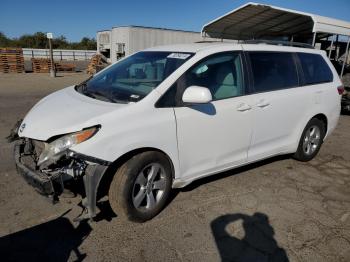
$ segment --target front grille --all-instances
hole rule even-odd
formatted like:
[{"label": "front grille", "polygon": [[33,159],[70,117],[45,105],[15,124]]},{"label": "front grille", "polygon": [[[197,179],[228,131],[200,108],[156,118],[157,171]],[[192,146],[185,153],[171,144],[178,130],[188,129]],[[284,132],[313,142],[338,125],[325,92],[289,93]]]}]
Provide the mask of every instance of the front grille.
[{"label": "front grille", "polygon": [[38,158],[44,149],[45,145],[45,143],[41,141],[37,140],[32,140],[33,146],[34,146],[34,150],[35,154],[37,157]]},{"label": "front grille", "polygon": [[22,163],[29,167],[33,170],[37,170],[37,162],[40,155],[44,149],[45,145],[45,143],[44,142],[32,139],[25,139],[25,143],[22,156]]}]

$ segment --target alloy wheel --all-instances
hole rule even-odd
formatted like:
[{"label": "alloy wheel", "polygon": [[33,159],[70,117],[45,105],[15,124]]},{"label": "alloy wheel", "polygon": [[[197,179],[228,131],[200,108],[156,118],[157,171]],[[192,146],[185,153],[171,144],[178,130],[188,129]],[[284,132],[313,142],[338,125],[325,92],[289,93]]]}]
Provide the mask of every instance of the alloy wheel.
[{"label": "alloy wheel", "polygon": [[155,208],[162,198],[164,194],[166,187],[166,180],[165,171],[163,167],[158,163],[151,163],[142,169],[142,170],[138,175],[135,181],[133,186],[132,197],[133,204],[136,209],[141,210],[151,210]]}]

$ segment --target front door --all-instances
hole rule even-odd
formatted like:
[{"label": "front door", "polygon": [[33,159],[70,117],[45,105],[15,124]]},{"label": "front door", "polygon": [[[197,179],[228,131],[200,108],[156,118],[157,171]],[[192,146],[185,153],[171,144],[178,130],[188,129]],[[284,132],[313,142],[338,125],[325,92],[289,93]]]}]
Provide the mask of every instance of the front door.
[{"label": "front door", "polygon": [[250,143],[252,131],[252,110],[250,96],[245,96],[245,88],[242,65],[242,61],[240,52],[226,52],[207,57],[186,72],[178,81],[178,86],[183,86],[182,90],[178,91],[181,95],[186,88],[193,85],[206,87],[211,91],[213,99],[211,103],[198,105],[174,107],[177,125],[177,133],[181,175],[185,179],[198,178],[207,174],[221,171],[237,165],[245,163],[247,159],[247,153]]}]

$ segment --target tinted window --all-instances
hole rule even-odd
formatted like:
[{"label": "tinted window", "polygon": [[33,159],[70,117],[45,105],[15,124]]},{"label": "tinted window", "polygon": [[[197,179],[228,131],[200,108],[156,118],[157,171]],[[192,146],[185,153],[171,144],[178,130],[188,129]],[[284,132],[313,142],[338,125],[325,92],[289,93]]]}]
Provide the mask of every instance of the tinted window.
[{"label": "tinted window", "polygon": [[305,85],[306,84],[315,84],[320,83],[329,82],[333,81],[333,75],[328,65],[324,60],[322,56],[317,54],[299,53],[298,52],[298,56],[300,60],[304,76]]},{"label": "tinted window", "polygon": [[298,86],[298,76],[296,66],[293,57],[291,53],[281,52],[249,52],[253,76],[254,84],[254,88],[256,92],[261,92],[277,90]]},{"label": "tinted window", "polygon": [[170,107],[182,104],[182,95],[185,89],[190,86],[200,86],[208,88],[211,92],[213,100],[218,100],[242,95],[244,94],[243,75],[242,70],[241,57],[239,53],[223,53],[210,56],[201,61],[191,68],[177,80],[177,82],[170,88],[156,105],[158,107]]},{"label": "tinted window", "polygon": [[211,92],[213,100],[223,99],[238,96],[243,94],[243,83],[241,61],[239,53],[222,53],[210,57],[201,62],[188,71],[185,75],[186,88],[193,85],[207,87]]}]

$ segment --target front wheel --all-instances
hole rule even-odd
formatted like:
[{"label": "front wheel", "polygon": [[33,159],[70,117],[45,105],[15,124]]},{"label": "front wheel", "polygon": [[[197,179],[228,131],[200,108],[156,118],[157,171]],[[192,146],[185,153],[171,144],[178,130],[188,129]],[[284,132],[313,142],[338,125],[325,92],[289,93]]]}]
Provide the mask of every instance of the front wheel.
[{"label": "front wheel", "polygon": [[133,157],[121,166],[116,173],[110,186],[109,193],[109,198],[110,204],[113,210],[118,216],[132,221],[143,222],[152,218],[158,214],[163,209],[170,194],[172,181],[171,166],[168,159],[161,152],[152,151],[139,154]]},{"label": "front wheel", "polygon": [[300,161],[304,162],[309,161],[315,157],[320,149],[321,145],[322,145],[325,134],[325,126],[324,122],[316,118],[314,118],[309,121],[304,130],[300,139],[297,151],[294,155],[294,158]]}]

